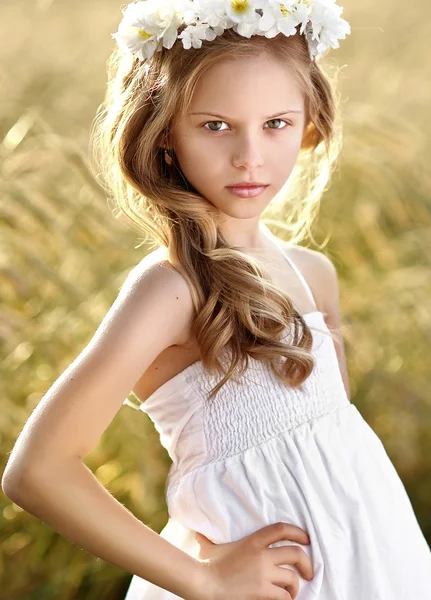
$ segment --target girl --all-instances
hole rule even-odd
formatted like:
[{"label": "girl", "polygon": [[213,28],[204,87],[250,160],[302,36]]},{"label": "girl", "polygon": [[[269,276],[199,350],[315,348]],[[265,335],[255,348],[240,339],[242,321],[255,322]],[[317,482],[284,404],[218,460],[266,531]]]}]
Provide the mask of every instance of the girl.
[{"label": "girl", "polygon": [[[112,55],[108,93],[95,122],[94,143],[107,184],[125,215],[159,242],[160,247],[132,269],[118,296],[90,343],[48,391],[19,435],[3,478],[3,489],[10,498],[85,549],[134,573],[126,600],[210,599],[349,600],[424,600],[431,597],[431,555],[403,485],[377,436],[351,402],[342,340],[336,271],[327,256],[292,243],[310,222],[322,185],[315,187],[337,155],[335,90],[316,59],[350,31],[331,0],[249,1],[202,0],[188,1],[149,0],[129,5],[115,37],[119,46]],[[83,462],[132,389],[142,401],[142,409],[152,418],[173,461],[165,490],[170,519],[160,536],[141,523],[102,487]],[[261,222],[262,214],[293,174],[298,166],[298,183],[311,174],[309,191],[291,211],[289,242],[275,238]]]}]

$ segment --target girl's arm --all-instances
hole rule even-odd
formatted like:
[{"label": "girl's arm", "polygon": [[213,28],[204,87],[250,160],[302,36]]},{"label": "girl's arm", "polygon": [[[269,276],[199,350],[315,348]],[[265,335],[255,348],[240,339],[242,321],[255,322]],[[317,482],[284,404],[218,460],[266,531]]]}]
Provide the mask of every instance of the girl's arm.
[{"label": "girl's arm", "polygon": [[25,474],[18,484],[6,481],[3,485],[4,492],[17,504],[49,525],[58,532],[82,548],[101,558],[145,579],[187,600],[202,600],[202,589],[208,589],[208,581],[204,580],[201,563],[173,545],[140,521],[112,496],[98,481],[90,470],[78,458],[59,461],[56,469],[53,465],[38,473]]},{"label": "girl's arm", "polygon": [[321,296],[325,314],[325,321],[329,328],[336,337],[334,345],[344,386],[348,398],[350,401],[350,390],[349,381],[342,329],[339,300],[339,288],[338,277],[336,269],[332,262],[326,255],[319,253],[318,260],[320,264],[316,266],[315,273],[319,273],[320,288],[322,291]]},{"label": "girl's arm", "polygon": [[174,270],[164,264],[148,266],[144,261],[132,270],[117,298],[88,345],[49,389],[29,418],[16,442],[3,475],[2,486],[4,493],[17,504],[84,549],[181,597],[193,600],[202,597],[203,563],[177,548],[141,522],[116,500],[99,482],[83,461],[110,423],[135,384],[163,349],[177,343],[192,314],[192,304],[186,281]]}]

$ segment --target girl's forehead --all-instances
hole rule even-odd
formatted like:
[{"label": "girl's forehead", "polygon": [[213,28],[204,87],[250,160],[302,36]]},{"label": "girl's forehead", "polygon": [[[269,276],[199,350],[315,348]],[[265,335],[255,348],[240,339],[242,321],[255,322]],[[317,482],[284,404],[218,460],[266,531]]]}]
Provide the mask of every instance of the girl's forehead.
[{"label": "girl's forehead", "polygon": [[237,76],[227,78],[213,77],[207,72],[195,88],[185,113],[192,116],[198,113],[229,115],[233,116],[238,112],[242,113],[249,112],[258,116],[266,116],[281,112],[301,112],[304,107],[304,99],[302,89],[296,81],[281,71],[272,77],[270,73],[249,73],[238,72]]},{"label": "girl's forehead", "polygon": [[261,57],[253,62],[245,62],[241,60],[222,61],[208,67],[196,83],[193,95],[195,97],[206,93],[212,95],[216,93],[220,95],[228,94],[232,90],[240,93],[244,86],[254,90],[254,95],[265,92],[270,93],[276,93],[288,91],[292,94],[301,90],[297,78],[288,66],[274,59],[270,60]]}]

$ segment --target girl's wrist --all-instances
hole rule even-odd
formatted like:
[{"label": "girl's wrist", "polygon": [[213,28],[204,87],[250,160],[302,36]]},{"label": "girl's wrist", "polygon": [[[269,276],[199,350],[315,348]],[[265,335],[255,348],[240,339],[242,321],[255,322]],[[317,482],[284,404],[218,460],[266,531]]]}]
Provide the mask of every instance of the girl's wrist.
[{"label": "girl's wrist", "polygon": [[190,586],[183,600],[208,600],[216,600],[216,584],[214,578],[214,573],[210,568],[210,560],[195,559],[195,566],[192,577],[190,581]]}]

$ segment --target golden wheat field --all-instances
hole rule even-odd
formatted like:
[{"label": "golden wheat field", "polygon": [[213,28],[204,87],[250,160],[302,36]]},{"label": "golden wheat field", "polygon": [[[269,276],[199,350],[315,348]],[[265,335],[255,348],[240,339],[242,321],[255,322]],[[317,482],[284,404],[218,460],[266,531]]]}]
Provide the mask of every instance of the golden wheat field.
[{"label": "golden wheat field", "polygon": [[[90,172],[87,151],[90,126],[105,89],[107,59],[115,43],[111,37],[121,17],[120,4],[111,0],[3,0],[0,9],[0,146],[1,232],[0,299],[1,379],[0,444],[3,468],[25,421],[52,383],[86,345],[115,298],[130,268],[147,252],[141,238],[110,212],[104,192]],[[419,0],[404,11],[397,1],[345,0],[343,17],[351,23],[352,32],[328,58],[342,67],[340,78],[344,140],[340,165],[323,197],[312,235],[337,267],[352,400],[381,439],[405,485],[424,534],[431,543],[431,145],[431,126],[428,114],[431,98],[431,65],[428,46],[431,11],[428,0]],[[5,600],[121,600],[132,575],[83,551],[1,494],[0,597]],[[134,410],[132,393],[85,462],[104,486],[147,525],[159,533],[168,518],[163,487],[171,463],[148,416]],[[304,244],[316,249],[313,241],[304,240]]]}]

